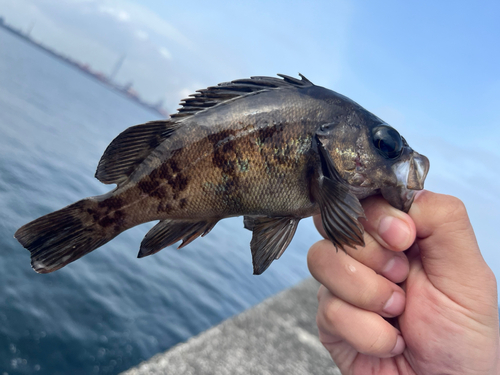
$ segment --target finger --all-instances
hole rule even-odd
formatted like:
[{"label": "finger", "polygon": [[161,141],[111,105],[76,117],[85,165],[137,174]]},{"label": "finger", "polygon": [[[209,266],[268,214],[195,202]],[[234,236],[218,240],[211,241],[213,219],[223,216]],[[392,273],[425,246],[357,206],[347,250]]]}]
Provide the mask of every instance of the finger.
[{"label": "finger", "polygon": [[[416,232],[415,225],[409,215],[393,207],[383,198],[379,195],[366,198],[361,202],[365,213],[366,219],[360,218],[360,222],[366,231],[372,235],[383,247],[395,251],[402,251],[406,250],[411,246],[415,239]],[[323,227],[321,219],[321,215],[315,215],[313,218],[315,226],[321,235],[327,240],[328,237]]]},{"label": "finger", "polygon": [[404,292],[399,286],[380,275],[342,251],[338,252],[330,241],[322,240],[312,246],[308,254],[308,266],[313,277],[326,287],[334,295],[351,304],[360,308],[378,313],[386,317],[393,317],[403,313],[405,301]]},{"label": "finger", "polygon": [[336,354],[346,341],[349,344],[358,352],[367,355],[375,356],[380,358],[389,357],[400,354],[404,351],[405,345],[404,341],[399,331],[379,315],[356,307],[349,304],[330,293],[326,288],[321,287],[318,293],[318,298],[319,304],[317,318],[320,339],[323,344],[330,352],[334,361]]},{"label": "finger", "polygon": [[385,199],[380,196],[373,196],[363,200],[363,206],[365,213],[366,219],[359,219],[365,230],[378,242],[385,248],[394,251],[403,251],[408,249],[414,242],[416,235],[415,225],[411,217],[407,214],[391,206]]},{"label": "finger", "polygon": [[[365,247],[350,248],[348,247],[345,248],[346,252],[355,259],[395,283],[399,283],[405,280],[409,271],[409,263],[404,253],[397,253],[387,249],[379,242],[375,241],[371,235],[365,232],[364,239],[365,243]],[[327,239],[322,223],[320,215],[316,215],[313,219],[318,231]],[[376,220],[374,209],[369,209],[367,218],[369,222]]]},{"label": "finger", "polygon": [[322,218],[320,214],[313,216],[313,221],[318,231],[323,237],[323,238],[328,239],[328,237],[322,223]]},{"label": "finger", "polygon": [[[427,191],[423,191],[416,196],[414,203],[411,208],[410,214],[417,226],[417,235],[420,244],[426,244],[423,249],[420,245],[421,251],[427,250],[432,259],[445,261],[448,266],[452,265],[460,268],[466,271],[470,266],[471,260],[475,262],[482,259],[477,242],[464,205],[459,199],[451,196],[438,194]],[[439,246],[439,251],[432,251],[438,248]]]},{"label": "finger", "polygon": [[350,248],[346,248],[346,252],[352,257],[362,264],[373,270],[377,273],[383,276],[394,283],[400,283],[407,279],[409,271],[409,262],[405,253],[401,252],[396,252],[386,249],[369,234],[365,233],[364,237],[365,241],[365,247]]},{"label": "finger", "polygon": [[422,263],[429,277],[437,288],[445,293],[458,303],[466,303],[469,307],[480,306],[482,295],[487,300],[490,293],[496,294],[496,283],[494,275],[483,259],[464,205],[460,200],[454,197],[423,191],[417,195],[409,213],[415,223],[417,231],[417,243]]}]

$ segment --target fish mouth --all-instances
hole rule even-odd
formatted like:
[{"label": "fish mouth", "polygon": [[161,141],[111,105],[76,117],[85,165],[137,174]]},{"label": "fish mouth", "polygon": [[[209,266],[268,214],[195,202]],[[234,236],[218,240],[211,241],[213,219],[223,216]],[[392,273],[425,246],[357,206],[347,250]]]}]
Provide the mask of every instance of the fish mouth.
[{"label": "fish mouth", "polygon": [[430,164],[428,158],[412,150],[408,160],[401,161],[396,163],[391,167],[397,179],[396,186],[382,188],[381,192],[384,198],[393,206],[405,212],[408,212],[413,202],[416,192],[423,189],[425,179],[429,170]]}]

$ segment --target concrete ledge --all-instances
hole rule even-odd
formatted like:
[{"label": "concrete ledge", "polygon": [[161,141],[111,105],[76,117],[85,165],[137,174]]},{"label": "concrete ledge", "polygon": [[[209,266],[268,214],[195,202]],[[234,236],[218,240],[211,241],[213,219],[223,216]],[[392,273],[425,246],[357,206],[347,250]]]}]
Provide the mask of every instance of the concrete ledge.
[{"label": "concrete ledge", "polygon": [[163,353],[157,355],[122,374],[129,375],[164,374],[222,375],[247,374],[271,375],[310,374],[341,374],[332,361],[328,353],[318,340],[315,319],[317,304],[316,295],[319,285],[314,279],[307,279],[293,288],[286,290],[254,307],[238,315]]}]

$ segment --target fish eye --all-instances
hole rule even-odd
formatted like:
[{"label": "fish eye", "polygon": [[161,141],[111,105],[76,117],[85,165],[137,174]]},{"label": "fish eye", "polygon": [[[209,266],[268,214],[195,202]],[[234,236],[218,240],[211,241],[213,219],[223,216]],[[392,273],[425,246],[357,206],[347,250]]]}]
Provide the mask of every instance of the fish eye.
[{"label": "fish eye", "polygon": [[379,126],[373,129],[373,142],[375,146],[382,155],[387,158],[392,159],[397,158],[401,154],[403,147],[403,142],[402,138],[398,132],[394,129],[388,126]]}]

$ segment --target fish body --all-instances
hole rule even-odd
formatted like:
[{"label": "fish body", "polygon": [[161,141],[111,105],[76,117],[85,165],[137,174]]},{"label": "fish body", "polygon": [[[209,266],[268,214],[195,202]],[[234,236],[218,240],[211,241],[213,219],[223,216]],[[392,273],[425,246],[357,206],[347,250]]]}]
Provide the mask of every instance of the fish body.
[{"label": "fish body", "polygon": [[313,84],[302,75],[300,80],[285,75],[281,78],[257,77],[224,83],[198,92],[182,102],[182,108],[168,120],[152,122],[132,127],[120,134],[107,148],[98,165],[96,177],[105,184],[117,184],[116,189],[104,195],[81,200],[63,209],[44,216],[20,228],[14,236],[31,252],[33,269],[40,273],[52,272],[77,259],[107,242],[126,229],[149,221],[160,220],[142,240],[139,257],[150,255],[180,240],[183,247],[199,236],[206,235],[218,221],[227,217],[244,216],[244,226],[253,232],[251,247],[255,273],[260,274],[276,259],[280,257],[292,239],[300,219],[321,212],[325,229],[332,242],[338,247],[363,245],[363,229],[358,220],[364,213],[358,200],[379,192],[394,206],[408,212],[415,191],[422,189],[429,166],[428,160],[411,149],[397,131],[353,101],[335,92]]}]

